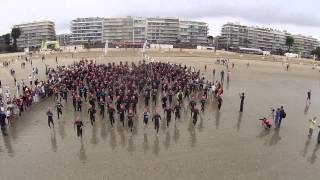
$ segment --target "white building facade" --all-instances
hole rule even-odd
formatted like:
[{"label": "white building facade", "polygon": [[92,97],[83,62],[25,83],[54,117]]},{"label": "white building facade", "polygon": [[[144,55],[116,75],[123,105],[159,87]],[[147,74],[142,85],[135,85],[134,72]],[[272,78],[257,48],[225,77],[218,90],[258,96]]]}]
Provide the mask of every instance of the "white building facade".
[{"label": "white building facade", "polygon": [[88,18],[78,18],[74,20],[71,21],[71,35],[70,40],[72,44],[84,44],[88,43],[91,44],[97,43],[101,43],[103,38],[103,18],[95,17],[90,17]]},{"label": "white building facade", "polygon": [[294,39],[294,43],[290,51],[298,54],[302,57],[311,57],[311,51],[319,46],[319,41],[315,38],[309,36],[299,35],[294,35],[284,31],[275,30],[270,28],[255,27],[251,26],[242,25],[238,23],[227,23],[222,26],[221,32],[221,36],[219,38],[219,47],[229,50],[243,48],[250,48],[259,49],[263,51],[278,52],[284,52],[288,51],[288,47],[286,44],[286,38],[291,35]]},{"label": "white building facade", "polygon": [[[90,41],[99,41],[103,43],[107,41],[110,43],[127,44],[143,44],[147,39],[149,43],[162,44],[174,44],[178,42],[181,42],[199,45],[207,43],[208,26],[205,22],[189,21],[183,21],[178,18],[162,18],[158,17],[154,18],[133,17],[130,16],[126,17],[119,17],[97,18],[79,18],[72,21],[71,26],[72,35],[70,40],[74,44],[86,43],[90,39]],[[94,22],[97,23],[93,29],[91,25]],[[93,30],[95,31],[88,31]]]},{"label": "white building facade", "polygon": [[55,28],[55,23],[51,21],[46,20],[42,21],[37,21],[26,23],[14,25],[13,28],[19,28],[21,32],[20,36],[17,40],[17,46],[20,48],[36,48],[40,47],[42,42],[45,41],[52,41],[56,39]]}]

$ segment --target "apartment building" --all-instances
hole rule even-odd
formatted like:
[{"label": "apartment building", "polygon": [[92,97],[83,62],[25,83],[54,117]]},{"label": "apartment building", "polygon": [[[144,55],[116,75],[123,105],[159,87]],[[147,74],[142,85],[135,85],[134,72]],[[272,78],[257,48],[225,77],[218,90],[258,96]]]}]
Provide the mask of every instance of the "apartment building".
[{"label": "apartment building", "polygon": [[69,34],[61,34],[56,36],[56,40],[58,41],[60,46],[65,46],[70,45],[71,41],[70,42],[71,35]]},{"label": "apartment building", "polygon": [[275,30],[270,28],[255,27],[251,26],[242,25],[238,23],[227,23],[222,26],[221,32],[221,36],[219,38],[219,47],[227,49],[237,49],[241,47],[259,49],[267,51],[276,52],[280,50],[283,51],[289,50],[286,44],[286,40],[287,36],[291,36],[294,38],[294,42],[293,47],[291,52],[297,53],[301,55],[301,57],[311,57],[311,51],[319,45],[319,41],[316,39],[311,37],[300,35],[294,35],[284,31]]},{"label": "apartment building", "polygon": [[36,21],[28,23],[13,25],[13,28],[20,28],[21,34],[19,38],[17,40],[17,44],[18,48],[36,48],[41,46],[42,41],[50,41],[55,40],[56,36],[55,31],[55,26],[54,22],[46,20],[42,21]]},{"label": "apartment building", "polygon": [[90,44],[101,43],[103,39],[103,18],[97,17],[90,17],[86,18],[78,18],[74,20],[71,21],[71,35],[70,39],[72,44],[84,44],[88,43]]},{"label": "apartment building", "polygon": [[148,42],[152,43],[163,44],[173,44],[177,42],[179,33],[179,19],[177,18],[147,18],[147,38]]},{"label": "apartment building", "polygon": [[293,39],[294,37],[294,41],[293,45],[292,50],[298,54],[303,57],[312,57],[311,52],[311,51],[317,47],[319,47],[319,41],[316,39],[312,37],[308,36],[304,36],[299,34],[300,35],[292,35]]},{"label": "apartment building", "polygon": [[205,22],[191,21],[180,21],[179,26],[179,40],[183,43],[195,44],[199,45],[203,44],[207,44],[208,26]]},{"label": "apartment building", "polygon": [[141,45],[146,39],[146,19],[142,18],[138,18],[127,16],[129,17],[108,18],[104,18],[103,29],[103,42],[107,42],[106,41],[121,45],[132,45],[133,43],[137,45],[137,44]]},{"label": "apartment building", "polygon": [[[129,17],[117,17],[99,18],[99,23],[102,19],[102,26],[99,25],[99,29],[101,29],[101,35],[100,33],[95,36],[96,40],[103,43],[107,41],[112,43],[127,44],[142,44],[146,40],[151,43],[168,44],[173,44],[179,42],[194,44],[203,44],[207,43],[208,28],[207,24],[203,22],[191,21],[183,21],[178,18],[161,18],[157,17],[153,18],[135,17],[127,16]],[[86,34],[82,32],[75,31],[76,27],[73,20],[71,24],[72,34],[71,41],[74,44],[87,42]],[[82,23],[81,30],[88,27],[91,24]],[[83,41],[79,40],[81,39],[86,39]],[[86,18],[80,18],[83,19],[88,19]]]}]

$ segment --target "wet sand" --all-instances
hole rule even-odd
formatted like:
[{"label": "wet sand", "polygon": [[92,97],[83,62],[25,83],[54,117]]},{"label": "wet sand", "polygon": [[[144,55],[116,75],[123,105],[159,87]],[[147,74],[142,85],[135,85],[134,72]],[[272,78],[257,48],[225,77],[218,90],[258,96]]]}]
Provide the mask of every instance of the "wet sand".
[{"label": "wet sand", "polygon": [[[47,124],[46,108],[55,104],[51,98],[34,105],[20,118],[15,121],[13,126],[9,128],[10,137],[0,137],[0,179],[10,180],[21,179],[128,179],[191,179],[241,179],[246,180],[267,179],[310,180],[317,179],[320,175],[319,148],[316,144],[317,129],[311,140],[307,142],[307,135],[309,124],[307,120],[314,116],[319,116],[320,98],[320,73],[309,66],[292,65],[289,71],[285,71],[280,63],[256,61],[250,61],[250,68],[246,68],[247,61],[231,59],[235,63],[235,67],[231,72],[231,80],[229,84],[225,83],[222,109],[218,113],[216,103],[211,102],[207,105],[205,113],[201,114],[197,125],[194,129],[191,124],[190,112],[184,111],[181,120],[171,122],[169,130],[165,128],[163,120],[160,129],[158,138],[151,123],[144,131],[142,120],[142,114],[143,106],[139,104],[139,113],[134,122],[134,131],[131,136],[126,126],[124,130],[119,125],[116,116],[116,128],[112,129],[108,118],[103,119],[97,114],[95,127],[90,126],[86,104],[82,113],[85,124],[84,137],[82,141],[76,137],[76,133],[73,128],[74,113],[71,100],[64,105],[62,118],[58,121],[54,115],[55,130],[50,130]],[[207,79],[212,79],[212,69],[216,68],[216,79],[220,78],[221,65],[214,64],[215,60],[205,57],[159,57],[160,60],[191,65],[204,71],[204,64],[208,66],[206,74]],[[263,129],[258,119],[270,113],[270,107],[278,107],[284,105],[287,115],[278,131],[272,128],[269,132]],[[115,57],[97,58],[97,63],[105,63],[115,61],[137,61],[142,58],[137,55],[128,56],[124,54]],[[28,63],[25,69],[21,69],[19,60],[13,66],[16,70],[17,80],[24,78],[27,84],[27,77],[31,72],[32,67]],[[3,84],[8,83],[13,90],[13,80],[10,76],[8,69],[0,68],[0,76]],[[246,92],[244,111],[241,115],[238,111],[240,102],[239,92]],[[33,65],[39,68],[41,78],[44,78],[44,63],[39,59],[33,59]],[[305,103],[307,89],[312,89],[312,104],[307,108]],[[70,58],[59,58],[59,64],[68,64],[74,61]],[[54,57],[46,58],[45,64],[55,65]]]}]

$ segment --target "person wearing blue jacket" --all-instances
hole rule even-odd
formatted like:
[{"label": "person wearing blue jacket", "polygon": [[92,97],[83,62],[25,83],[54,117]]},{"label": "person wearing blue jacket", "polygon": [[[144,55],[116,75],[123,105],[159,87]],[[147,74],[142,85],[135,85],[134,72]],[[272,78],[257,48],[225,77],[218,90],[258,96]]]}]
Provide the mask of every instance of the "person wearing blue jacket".
[{"label": "person wearing blue jacket", "polygon": [[283,118],[286,118],[286,114],[282,105],[280,108],[280,115],[278,121],[278,127],[279,129]]}]

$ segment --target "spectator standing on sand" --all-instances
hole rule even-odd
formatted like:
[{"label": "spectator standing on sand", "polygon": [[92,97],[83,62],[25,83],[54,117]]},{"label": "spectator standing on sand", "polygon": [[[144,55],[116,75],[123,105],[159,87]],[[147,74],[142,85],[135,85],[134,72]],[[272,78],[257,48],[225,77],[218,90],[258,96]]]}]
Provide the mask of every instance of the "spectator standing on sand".
[{"label": "spectator standing on sand", "polygon": [[307,97],[306,102],[310,104],[311,104],[311,90],[310,88],[307,92]]},{"label": "spectator standing on sand", "polygon": [[286,114],[282,105],[280,108],[280,114],[278,122],[278,128],[280,128],[281,124],[283,118],[286,118]]},{"label": "spectator standing on sand", "polygon": [[312,135],[314,130],[317,126],[317,118],[316,117],[312,118],[310,121],[309,119],[310,125],[309,132],[308,135],[309,140],[310,139]]},{"label": "spectator standing on sand", "polygon": [[240,112],[243,112],[243,108],[245,96],[244,92],[243,91],[240,95],[239,93],[240,99]]},{"label": "spectator standing on sand", "polygon": [[221,74],[221,82],[223,85],[224,81],[224,70],[222,70],[220,74]]}]

